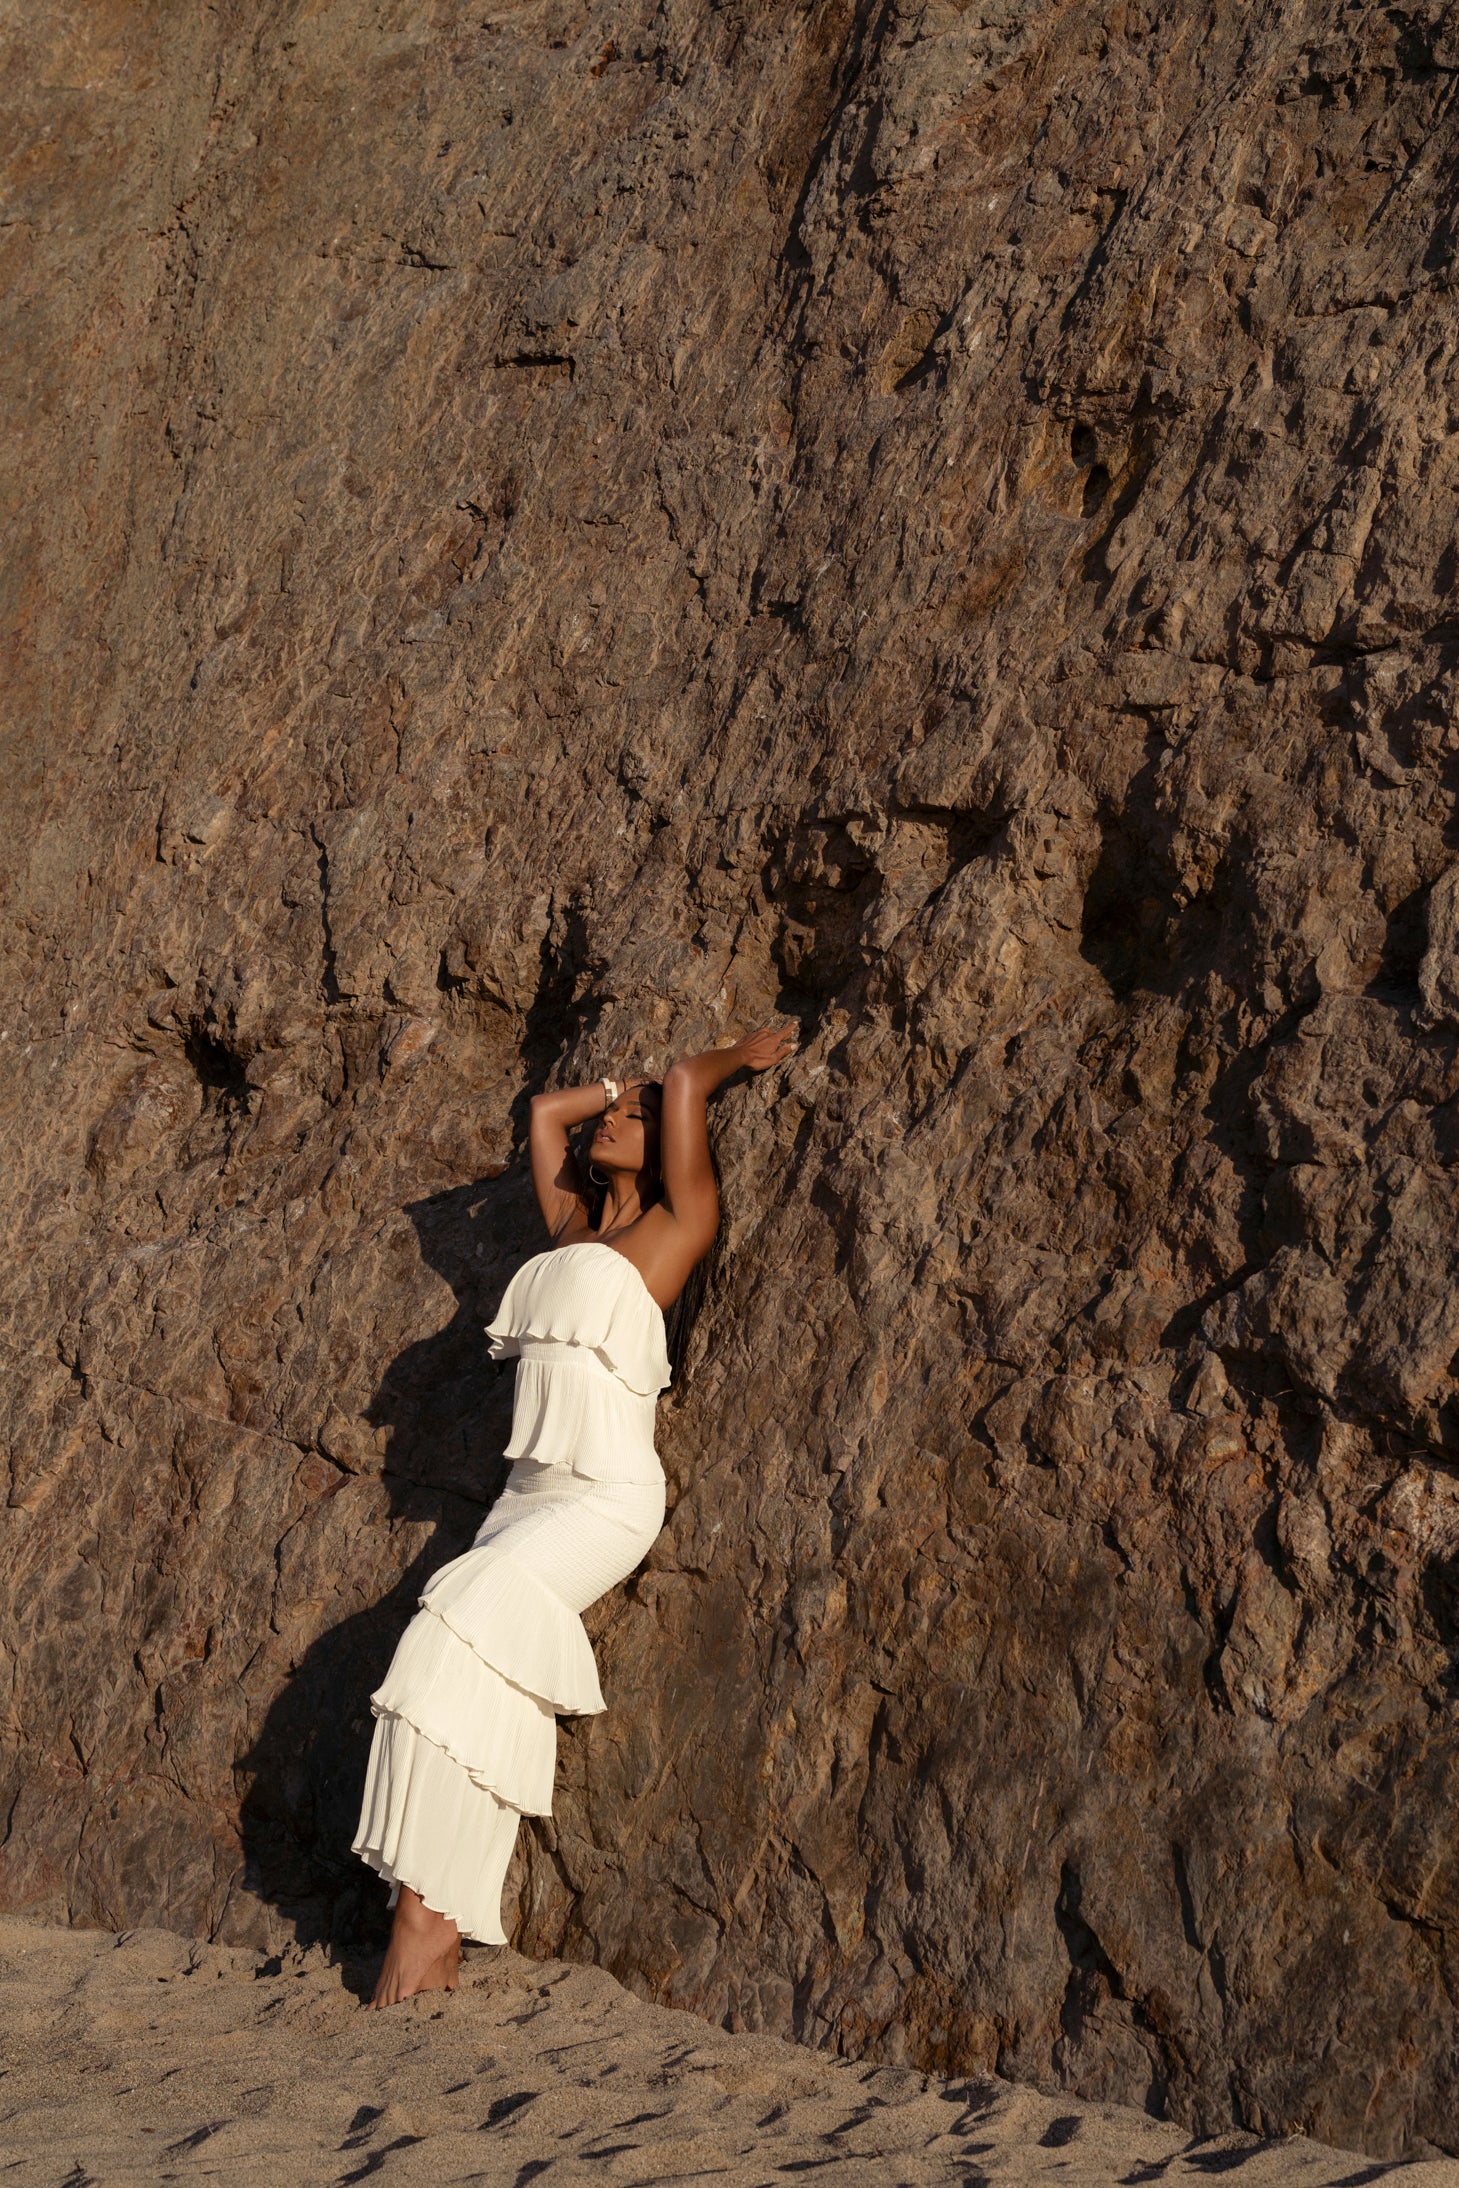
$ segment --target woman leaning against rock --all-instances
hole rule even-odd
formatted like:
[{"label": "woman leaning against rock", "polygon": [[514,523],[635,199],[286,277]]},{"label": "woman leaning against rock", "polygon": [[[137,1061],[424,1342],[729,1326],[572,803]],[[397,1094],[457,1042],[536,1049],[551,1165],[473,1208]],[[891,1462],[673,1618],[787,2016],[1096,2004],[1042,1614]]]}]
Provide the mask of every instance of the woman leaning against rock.
[{"label": "woman leaning against rock", "polygon": [[[455,1988],[460,1937],[504,1943],[499,1901],[521,1814],[550,1814],[558,1713],[593,1714],[604,1707],[581,1611],[638,1565],[662,1527],[666,1485],[652,1439],[657,1395],[670,1379],[665,1316],[714,1242],[720,1208],[706,1125],[706,1097],[740,1068],[759,1073],[792,1055],[796,1032],[787,1026],[675,1062],[661,1082],[604,1080],[533,1097],[529,1138],[534,1189],[552,1244],[518,1268],[487,1331],[494,1358],[517,1358],[509,1479],[469,1550],[435,1573],[372,1701],[376,1723],[355,1850],[391,1883],[394,1926],[372,2004],[384,2007],[424,1989]],[[601,1110],[585,1180],[569,1143],[569,1129]]]}]

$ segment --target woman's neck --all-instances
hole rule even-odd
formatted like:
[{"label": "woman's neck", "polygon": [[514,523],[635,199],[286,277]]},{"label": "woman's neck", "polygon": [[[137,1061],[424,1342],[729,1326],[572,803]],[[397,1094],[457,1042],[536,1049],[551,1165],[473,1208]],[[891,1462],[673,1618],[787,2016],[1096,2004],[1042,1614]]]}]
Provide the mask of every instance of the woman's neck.
[{"label": "woman's neck", "polygon": [[629,1186],[620,1198],[611,1184],[606,1195],[597,1234],[601,1238],[630,1226],[643,1211],[636,1186]]}]

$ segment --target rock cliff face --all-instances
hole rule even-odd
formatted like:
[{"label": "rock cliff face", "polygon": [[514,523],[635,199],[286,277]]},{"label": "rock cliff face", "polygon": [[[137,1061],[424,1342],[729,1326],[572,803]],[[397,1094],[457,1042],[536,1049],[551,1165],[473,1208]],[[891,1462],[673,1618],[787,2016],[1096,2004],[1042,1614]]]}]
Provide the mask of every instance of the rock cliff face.
[{"label": "rock cliff face", "polygon": [[225,0],[207,9],[46,0],[10,14],[5,259],[7,486],[5,1165],[4,1904],[85,1924],[159,1921],[253,1943],[360,1924],[380,1890],[348,1856],[375,1684],[425,1573],[465,1543],[496,1483],[510,1395],[478,1328],[537,1231],[521,1150],[529,1091],[794,1014],[806,1031],[795,1067],[719,1102],[727,1218],[713,1292],[661,1428],[674,1508],[647,1570],[592,1614],[610,1715],[564,1732],[557,1812],[517,1868],[523,1948],[599,1960],[653,1998],[876,2058],[1001,2071],[1218,2127],[1297,2128],[1378,2153],[1458,2147],[1459,1207],[1458,37],[1443,6],[1351,0],[815,0]]}]

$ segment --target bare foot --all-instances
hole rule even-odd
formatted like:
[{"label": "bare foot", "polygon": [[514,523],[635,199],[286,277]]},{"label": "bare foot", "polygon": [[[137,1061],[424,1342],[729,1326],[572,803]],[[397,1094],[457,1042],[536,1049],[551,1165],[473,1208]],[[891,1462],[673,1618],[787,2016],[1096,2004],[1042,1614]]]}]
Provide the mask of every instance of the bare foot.
[{"label": "bare foot", "polygon": [[372,2009],[385,2007],[428,1989],[457,1989],[460,1935],[453,1920],[430,1909],[410,1887],[402,1886],[397,1903],[390,1942],[370,2005]]}]

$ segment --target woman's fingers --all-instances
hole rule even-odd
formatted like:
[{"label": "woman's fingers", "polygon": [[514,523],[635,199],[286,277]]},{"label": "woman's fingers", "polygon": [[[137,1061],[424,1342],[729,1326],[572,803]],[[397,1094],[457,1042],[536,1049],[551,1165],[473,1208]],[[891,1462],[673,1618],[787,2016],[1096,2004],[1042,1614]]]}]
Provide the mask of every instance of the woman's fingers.
[{"label": "woman's fingers", "polygon": [[796,1046],[799,1028],[793,1024],[778,1028],[768,1026],[749,1036],[741,1045],[745,1061],[751,1070],[760,1071],[786,1059]]}]

